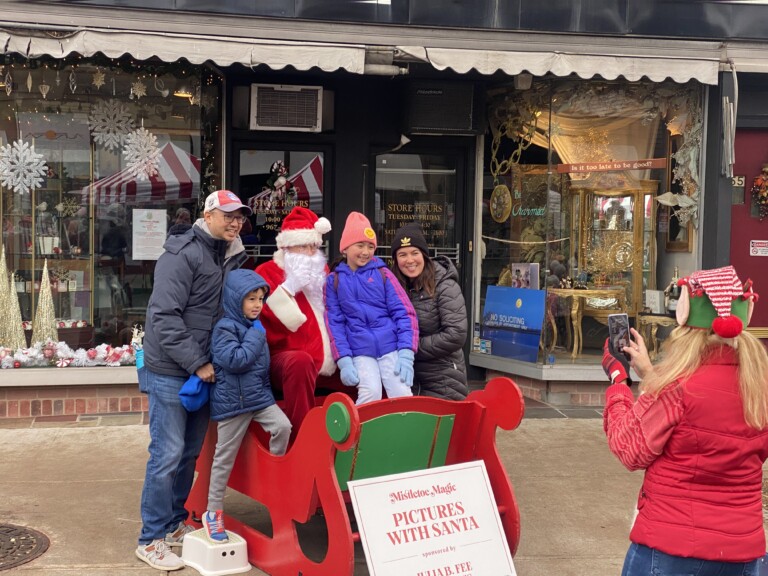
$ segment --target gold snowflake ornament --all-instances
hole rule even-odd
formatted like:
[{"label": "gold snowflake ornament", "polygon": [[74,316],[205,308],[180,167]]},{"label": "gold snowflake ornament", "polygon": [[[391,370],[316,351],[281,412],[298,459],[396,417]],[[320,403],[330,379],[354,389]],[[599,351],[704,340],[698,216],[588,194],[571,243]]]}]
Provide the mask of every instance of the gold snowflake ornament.
[{"label": "gold snowflake ornament", "polygon": [[131,84],[131,91],[134,96],[138,98],[143,97],[147,95],[147,88],[145,84],[141,80],[137,80]]},{"label": "gold snowflake ornament", "polygon": [[99,89],[105,84],[105,75],[102,71],[98,70],[93,74],[92,85]]}]

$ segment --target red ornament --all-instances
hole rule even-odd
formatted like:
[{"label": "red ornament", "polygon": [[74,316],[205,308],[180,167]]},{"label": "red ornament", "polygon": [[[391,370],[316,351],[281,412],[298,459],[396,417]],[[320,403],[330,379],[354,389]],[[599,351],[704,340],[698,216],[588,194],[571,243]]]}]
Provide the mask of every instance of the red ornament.
[{"label": "red ornament", "polygon": [[21,362],[17,360],[15,362],[14,360],[13,367],[16,368],[20,368],[21,366]]},{"label": "red ornament", "polygon": [[44,356],[47,360],[53,358],[55,352],[53,348],[45,348],[43,351]]},{"label": "red ornament", "polygon": [[87,354],[88,358],[92,360],[96,358],[97,354],[97,351],[94,349],[89,349],[87,352]]}]

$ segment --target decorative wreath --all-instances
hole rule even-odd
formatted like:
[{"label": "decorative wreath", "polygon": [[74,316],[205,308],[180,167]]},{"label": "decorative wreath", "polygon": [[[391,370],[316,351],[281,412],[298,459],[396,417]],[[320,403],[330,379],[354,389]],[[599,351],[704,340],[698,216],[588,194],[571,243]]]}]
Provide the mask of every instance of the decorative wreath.
[{"label": "decorative wreath", "polygon": [[768,164],[762,166],[761,174],[754,178],[753,182],[753,186],[751,190],[752,200],[755,205],[757,205],[759,213],[759,219],[762,221],[768,214]]}]

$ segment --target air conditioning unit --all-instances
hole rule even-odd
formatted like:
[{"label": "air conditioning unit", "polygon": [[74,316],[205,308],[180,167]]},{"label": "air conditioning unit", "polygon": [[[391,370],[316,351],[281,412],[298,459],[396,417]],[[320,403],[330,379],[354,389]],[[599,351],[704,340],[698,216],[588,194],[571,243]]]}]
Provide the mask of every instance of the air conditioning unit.
[{"label": "air conditioning unit", "polygon": [[408,83],[405,94],[406,114],[404,130],[406,134],[419,135],[473,135],[485,133],[484,94],[483,86],[478,83],[445,81],[417,80]]},{"label": "air conditioning unit", "polygon": [[333,128],[333,92],[326,90],[319,86],[251,84],[250,119],[249,126],[251,130],[261,130],[307,132],[319,132]]}]

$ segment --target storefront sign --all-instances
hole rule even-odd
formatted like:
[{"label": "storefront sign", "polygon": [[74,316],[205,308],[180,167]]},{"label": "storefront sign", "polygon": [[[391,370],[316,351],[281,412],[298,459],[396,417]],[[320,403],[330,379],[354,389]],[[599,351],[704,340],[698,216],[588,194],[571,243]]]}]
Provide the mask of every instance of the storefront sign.
[{"label": "storefront sign", "polygon": [[613,171],[636,170],[662,169],[667,167],[667,158],[665,158],[624,161],[598,162],[593,162],[570,164],[557,164],[557,173],[571,173],[594,172]]},{"label": "storefront sign", "polygon": [[157,260],[163,252],[163,246],[166,238],[167,224],[166,209],[133,209],[132,256],[134,260]]},{"label": "storefront sign", "polygon": [[[394,201],[385,203],[385,237],[378,240],[382,245],[390,245],[396,231],[405,224],[415,222],[419,224],[423,232],[428,245],[433,246],[444,246],[446,233],[452,233],[448,225],[444,202],[420,201],[409,200],[400,202]],[[409,198],[413,196],[409,194]]]},{"label": "storefront sign", "polygon": [[750,240],[750,256],[761,256],[763,257],[768,256],[768,240]]},{"label": "storefront sign", "polygon": [[373,576],[516,576],[515,570],[484,463],[480,460],[461,464],[349,482],[349,489],[369,572]]},{"label": "storefront sign", "polygon": [[544,316],[546,291],[490,285],[487,289],[483,316],[482,337],[491,340],[494,355],[536,363]]}]

